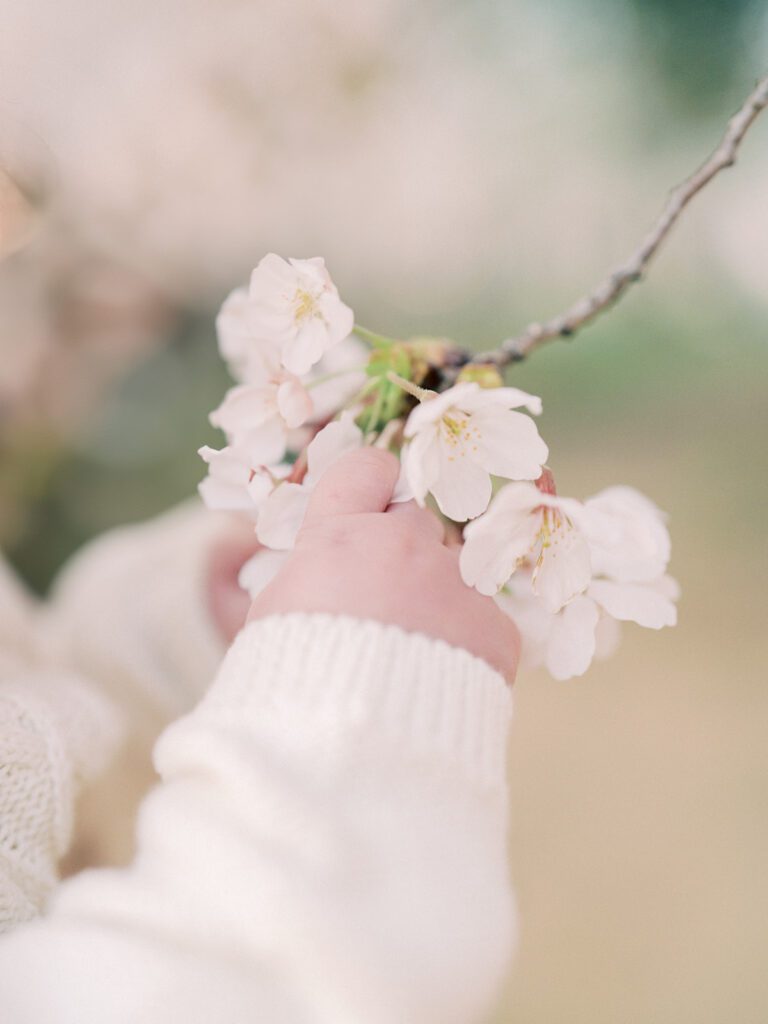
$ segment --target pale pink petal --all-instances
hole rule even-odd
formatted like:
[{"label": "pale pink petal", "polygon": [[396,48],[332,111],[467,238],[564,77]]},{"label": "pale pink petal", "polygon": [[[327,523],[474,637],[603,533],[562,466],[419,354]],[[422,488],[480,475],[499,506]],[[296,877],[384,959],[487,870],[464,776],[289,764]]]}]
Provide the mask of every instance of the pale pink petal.
[{"label": "pale pink petal", "polygon": [[238,585],[248,593],[252,600],[256,598],[277,575],[290,556],[288,552],[268,549],[263,549],[256,552],[242,567],[238,576]]},{"label": "pale pink petal", "polygon": [[616,486],[605,490],[587,500],[580,511],[576,511],[576,520],[591,546],[594,573],[629,582],[649,582],[659,577],[665,570],[670,557],[670,537],[661,512],[652,502],[639,492],[630,487]]},{"label": "pale pink petal", "polygon": [[466,400],[464,401],[463,408],[468,412],[476,412],[483,408],[494,407],[501,407],[508,410],[520,407],[524,407],[537,416],[542,412],[542,403],[539,397],[512,387],[499,387],[497,388],[481,388]]},{"label": "pale pink petal", "polygon": [[504,491],[497,495],[487,513],[466,526],[464,532],[464,543],[460,553],[460,568],[463,580],[485,595],[493,596],[508,581],[515,571],[519,561],[528,554],[535,540],[540,524],[540,518],[532,514],[530,507],[512,508],[512,500],[525,499],[524,495],[505,495]]},{"label": "pale pink petal", "polygon": [[545,543],[533,574],[533,589],[549,612],[556,613],[574,597],[584,591],[589,584],[592,576],[589,549],[580,532],[563,517],[558,516]]},{"label": "pale pink petal", "polygon": [[[350,336],[326,351],[320,361],[313,368],[309,379],[314,410],[313,418],[321,421],[328,418],[338,410],[346,405],[360,390],[366,381],[365,368],[368,348],[355,338]],[[338,374],[317,384],[312,383],[313,379]]]},{"label": "pale pink petal", "polygon": [[251,348],[254,343],[253,334],[248,321],[248,308],[249,304],[248,289],[239,287],[229,295],[223,304],[216,319],[216,326],[220,353],[235,379],[243,380],[249,361]]},{"label": "pale pink petal", "polygon": [[287,550],[292,548],[302,524],[311,492],[309,487],[293,483],[281,483],[272,493],[260,509],[256,531],[258,539],[269,548]]},{"label": "pale pink petal", "polygon": [[526,481],[519,481],[506,484],[500,488],[493,500],[488,516],[493,515],[508,525],[516,527],[519,522],[529,518],[539,506],[548,502],[549,496],[543,495],[533,483]]},{"label": "pale pink petal", "polygon": [[305,482],[309,486],[313,486],[330,465],[347,452],[360,448],[363,443],[363,433],[355,423],[353,415],[348,411],[344,411],[340,418],[319,431],[307,449],[308,471]]},{"label": "pale pink petal", "polygon": [[248,493],[247,486],[243,484],[235,484],[229,481],[209,475],[198,484],[198,491],[206,507],[212,510],[253,511],[253,503]]},{"label": "pale pink petal", "polygon": [[425,499],[438,477],[441,463],[440,441],[435,428],[426,428],[418,433],[401,451],[401,461],[404,473],[413,496],[418,503],[423,506]]},{"label": "pale pink petal", "polygon": [[341,301],[335,288],[331,291],[326,291],[318,299],[318,308],[325,322],[328,339],[327,347],[340,342],[349,336],[354,325],[354,315],[352,309]]},{"label": "pale pink petal", "polygon": [[301,259],[293,258],[288,258],[287,262],[307,286],[317,289],[321,289],[329,286],[333,287],[330,276],[323,257],[310,257]]},{"label": "pale pink petal", "polygon": [[587,592],[607,613],[617,619],[625,621],[633,621],[646,628],[658,629],[677,624],[677,611],[675,605],[669,598],[650,585],[634,583],[621,583],[604,580],[595,580],[590,585]]},{"label": "pale pink petal", "polygon": [[251,477],[246,488],[250,499],[254,508],[259,508],[272,492],[275,486],[271,476],[266,473],[255,472]]},{"label": "pale pink petal", "polygon": [[664,575],[655,580],[650,584],[658,593],[672,601],[679,601],[681,594],[681,589],[677,580],[665,573]]},{"label": "pale pink petal", "polygon": [[530,590],[530,577],[521,571],[513,576],[507,589],[494,598],[498,605],[516,624],[521,636],[521,646],[520,667],[524,669],[532,669],[544,664],[546,658],[547,646],[555,617],[546,611]]},{"label": "pale pink petal", "polygon": [[276,400],[278,410],[288,428],[293,429],[300,426],[313,416],[313,401],[311,395],[297,378],[291,377],[282,382],[277,389]]},{"label": "pale pink petal", "polygon": [[298,277],[294,268],[285,260],[274,254],[268,254],[260,262],[251,275],[249,290],[248,323],[255,335],[281,346],[289,342],[295,336],[296,330],[293,303],[298,284]]},{"label": "pale pink petal", "polygon": [[599,611],[595,603],[586,596],[578,596],[555,616],[548,641],[545,664],[551,675],[558,680],[564,680],[581,675],[590,667],[595,651],[595,632],[599,617]]},{"label": "pale pink petal", "polygon": [[302,319],[293,338],[285,342],[282,348],[282,362],[286,369],[297,375],[302,375],[308,373],[314,364],[318,362],[328,345],[328,330],[323,320],[316,316],[309,316]]},{"label": "pale pink petal", "polygon": [[401,467],[390,502],[390,504],[397,504],[409,501],[414,500],[415,496],[413,491],[408,481],[404,468],[401,463]]},{"label": "pale pink petal", "polygon": [[204,446],[199,449],[198,453],[205,463],[209,465],[211,474],[225,482],[243,486],[247,483],[250,476],[250,467],[246,454],[229,446],[219,450],[214,449],[209,446]]},{"label": "pale pink petal", "polygon": [[602,660],[611,657],[618,648],[621,637],[621,624],[610,615],[602,614],[599,619],[595,634],[595,657]]},{"label": "pale pink petal", "polygon": [[237,443],[247,454],[250,465],[255,469],[264,466],[274,466],[285,457],[287,438],[285,427],[278,415],[274,415],[256,428],[238,436]]},{"label": "pale pink petal", "polygon": [[253,304],[264,303],[271,305],[277,302],[291,300],[295,292],[298,278],[295,261],[286,260],[274,253],[269,253],[262,258],[252,273],[249,288],[249,296]]},{"label": "pale pink petal", "polygon": [[244,434],[259,426],[266,420],[275,414],[277,407],[274,387],[247,384],[234,387],[228,390],[220,406],[209,415],[209,423],[233,436]]},{"label": "pale pink petal", "polygon": [[486,511],[492,495],[492,485],[488,473],[479,464],[468,458],[449,455],[445,450],[445,446],[440,444],[440,464],[438,477],[432,486],[431,491],[441,511],[448,518],[460,523],[474,518]]},{"label": "pale pink petal", "polygon": [[404,431],[405,437],[412,437],[427,425],[436,422],[452,409],[461,410],[462,401],[480,391],[479,385],[473,382],[465,382],[457,385],[431,398],[426,399],[413,409],[409,416]]},{"label": "pale pink petal", "polygon": [[475,458],[491,474],[515,480],[535,480],[540,476],[542,467],[548,457],[548,448],[540,436],[533,420],[528,415],[493,407],[476,412],[473,418],[473,424],[480,436]]}]

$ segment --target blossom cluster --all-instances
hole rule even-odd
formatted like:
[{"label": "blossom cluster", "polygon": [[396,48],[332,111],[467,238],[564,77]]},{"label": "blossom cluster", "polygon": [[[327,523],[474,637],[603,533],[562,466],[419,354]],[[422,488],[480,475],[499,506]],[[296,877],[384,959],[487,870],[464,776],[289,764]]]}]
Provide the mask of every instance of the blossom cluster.
[{"label": "blossom cluster", "polygon": [[241,511],[251,515],[262,548],[242,569],[240,583],[255,596],[272,578],[295,543],[312,489],[326,469],[346,452],[373,442],[399,453],[402,469],[395,499],[431,503],[446,520],[464,526],[460,565],[463,581],[491,597],[514,618],[522,635],[524,663],[544,665],[557,680],[583,674],[593,659],[614,649],[621,620],[656,629],[676,623],[677,584],[666,574],[671,544],[662,513],[643,495],[629,487],[612,487],[583,502],[558,496],[547,463],[549,452],[532,417],[543,410],[540,398],[504,384],[495,368],[469,364],[453,380],[446,370],[455,364],[456,349],[441,339],[392,340],[355,325],[352,310],[343,303],[321,258],[287,260],[270,253],[254,268],[249,287],[235,290],[225,302],[217,320],[220,351],[237,383],[209,418],[227,437],[224,449],[200,448],[209,470],[199,489],[208,507]]}]

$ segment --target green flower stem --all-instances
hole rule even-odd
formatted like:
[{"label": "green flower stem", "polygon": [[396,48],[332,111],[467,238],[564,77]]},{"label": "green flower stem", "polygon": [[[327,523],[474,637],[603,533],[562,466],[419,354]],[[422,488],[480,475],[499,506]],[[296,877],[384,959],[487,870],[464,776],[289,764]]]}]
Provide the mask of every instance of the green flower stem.
[{"label": "green flower stem", "polygon": [[369,330],[361,325],[355,324],[352,331],[373,347],[384,346],[388,346],[397,343],[397,339],[387,337]]},{"label": "green flower stem", "polygon": [[369,434],[373,431],[381,416],[384,398],[383,388],[379,388],[374,399],[369,408],[366,429],[364,433]]},{"label": "green flower stem", "polygon": [[364,372],[364,367],[354,367],[326,374],[312,380],[304,385],[308,391],[315,387],[328,381],[347,375],[354,373],[359,373]]}]

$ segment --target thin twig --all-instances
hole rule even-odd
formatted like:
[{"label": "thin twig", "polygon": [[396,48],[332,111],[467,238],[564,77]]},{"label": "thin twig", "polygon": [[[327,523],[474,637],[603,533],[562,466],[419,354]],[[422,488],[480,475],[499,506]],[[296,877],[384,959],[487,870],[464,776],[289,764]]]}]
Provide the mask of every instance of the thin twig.
[{"label": "thin twig", "polygon": [[752,124],[768,103],[768,75],[762,78],[736,114],[731,118],[720,144],[702,166],[671,193],[657,221],[637,248],[625,262],[607,276],[591,293],[577,301],[566,312],[543,323],[532,323],[518,336],[505,340],[497,350],[473,355],[471,361],[503,366],[522,359],[542,343],[555,338],[568,338],[618,300],[631,285],[641,280],[644,270],[690,200],[722,170],[734,164],[740,144]]}]

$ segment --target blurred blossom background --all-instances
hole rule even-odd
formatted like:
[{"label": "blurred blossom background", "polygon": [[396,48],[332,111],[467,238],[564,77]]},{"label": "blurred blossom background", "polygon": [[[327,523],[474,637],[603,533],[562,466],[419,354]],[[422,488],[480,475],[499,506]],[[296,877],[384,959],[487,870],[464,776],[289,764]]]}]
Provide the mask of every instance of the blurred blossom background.
[{"label": "blurred blossom background", "polygon": [[[768,8],[751,0],[366,0],[73,0],[62,9],[51,0],[0,1],[0,546],[32,588],[43,593],[68,554],[105,528],[152,515],[192,493],[204,470],[195,449],[217,438],[205,419],[228,384],[212,328],[217,307],[266,252],[325,256],[335,282],[361,322],[390,335],[432,333],[483,349],[573,301],[628,254],[654,218],[667,191],[701,162],[768,62]],[[763,1023],[768,1019],[768,777],[765,615],[768,406],[768,115],[747,136],[737,165],[695,199],[641,287],[572,343],[553,343],[511,372],[511,380],[545,399],[541,426],[561,492],[583,497],[617,481],[644,489],[670,514],[674,572],[683,586],[679,628],[658,634],[627,630],[619,654],[567,685],[534,675],[518,680],[512,756],[512,860],[523,925],[521,949],[497,1021],[510,1024]]]}]

